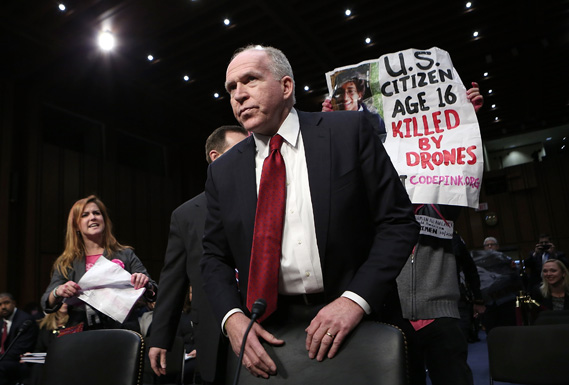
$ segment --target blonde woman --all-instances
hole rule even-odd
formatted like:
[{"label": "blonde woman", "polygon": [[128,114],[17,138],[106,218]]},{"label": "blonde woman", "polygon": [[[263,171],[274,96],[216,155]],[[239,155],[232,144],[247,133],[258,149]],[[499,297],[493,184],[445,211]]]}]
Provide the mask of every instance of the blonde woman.
[{"label": "blonde woman", "polygon": [[[143,264],[133,251],[131,247],[120,244],[112,233],[112,224],[103,201],[92,195],[77,201],[72,207],[69,213],[65,241],[65,250],[54,263],[51,281],[46,291],[42,297],[42,306],[47,314],[55,312],[61,307],[64,299],[78,296],[81,289],[77,283],[81,278],[94,264],[98,258],[103,257],[116,263],[132,274],[131,282],[135,289],[146,287],[145,297],[149,300],[154,300],[157,289],[155,282],[151,280]],[[121,327],[119,323],[109,318],[87,305],[80,306],[69,306],[69,316],[71,325],[84,322],[84,329],[113,328]]]},{"label": "blonde woman", "polygon": [[542,282],[540,286],[540,289],[536,296],[536,301],[548,310],[569,310],[569,272],[564,263],[557,259],[550,258],[543,264],[542,271]]}]

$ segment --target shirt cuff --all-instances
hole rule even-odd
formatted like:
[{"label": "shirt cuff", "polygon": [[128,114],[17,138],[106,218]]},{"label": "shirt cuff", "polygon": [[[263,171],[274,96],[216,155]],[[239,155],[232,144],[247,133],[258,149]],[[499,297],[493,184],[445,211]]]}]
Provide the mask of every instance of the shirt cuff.
[{"label": "shirt cuff", "polygon": [[361,307],[368,316],[371,312],[371,308],[367,301],[362,298],[362,297],[355,293],[350,291],[345,291],[341,296],[349,299],[353,301]]},{"label": "shirt cuff", "polygon": [[221,327],[221,328],[223,335],[227,337],[227,334],[225,328],[225,324],[228,318],[232,315],[236,313],[244,313],[241,309],[237,308],[234,308],[227,313],[222,320]]}]

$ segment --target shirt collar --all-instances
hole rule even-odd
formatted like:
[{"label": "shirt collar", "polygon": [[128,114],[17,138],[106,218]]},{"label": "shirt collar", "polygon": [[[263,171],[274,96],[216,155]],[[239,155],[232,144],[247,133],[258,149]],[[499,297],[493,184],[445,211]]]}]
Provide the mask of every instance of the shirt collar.
[{"label": "shirt collar", "polygon": [[[283,139],[293,147],[297,146],[300,129],[300,125],[299,121],[298,114],[293,107],[279,128],[277,133],[283,137]],[[253,136],[256,146],[258,152],[268,151],[267,149],[271,136],[264,135],[253,133]]]}]

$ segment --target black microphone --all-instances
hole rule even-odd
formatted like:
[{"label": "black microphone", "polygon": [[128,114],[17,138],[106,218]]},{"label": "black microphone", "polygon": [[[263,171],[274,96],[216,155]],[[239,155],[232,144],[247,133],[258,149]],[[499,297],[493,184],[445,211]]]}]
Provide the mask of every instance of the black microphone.
[{"label": "black microphone", "polygon": [[267,305],[264,299],[260,298],[255,301],[252,306],[251,313],[251,320],[245,332],[241,347],[235,375],[233,385],[237,385],[239,380],[240,371],[241,369],[244,352],[245,347],[248,335],[253,324],[257,318],[261,317],[264,313]]},{"label": "black microphone", "polygon": [[4,355],[0,356],[0,360],[1,360],[6,356],[8,352],[19,337],[24,332],[32,325],[33,321],[31,320],[25,320],[20,326],[14,338],[10,343],[8,347],[4,350]]},{"label": "black microphone", "polygon": [[251,314],[252,316],[252,320],[255,320],[260,317],[265,313],[266,307],[267,305],[265,300],[261,298],[255,301],[252,306]]}]

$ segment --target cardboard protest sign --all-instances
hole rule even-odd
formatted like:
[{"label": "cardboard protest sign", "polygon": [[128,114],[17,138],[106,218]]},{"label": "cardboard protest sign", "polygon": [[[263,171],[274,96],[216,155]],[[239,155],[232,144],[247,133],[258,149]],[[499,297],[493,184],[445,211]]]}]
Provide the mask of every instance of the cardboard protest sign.
[{"label": "cardboard protest sign", "polygon": [[[427,50],[410,49],[382,56],[378,59],[336,69],[326,74],[329,89],[335,108],[346,109],[350,91],[347,85],[350,78],[363,78],[372,95],[358,94],[360,108],[379,113],[384,120],[387,133],[384,145],[397,171],[404,181],[406,189],[413,203],[430,203],[477,207],[483,170],[483,154],[480,132],[473,106],[466,97],[466,90],[446,51],[434,47]],[[344,106],[333,99],[344,99]],[[343,92],[342,98],[335,97]]]}]

